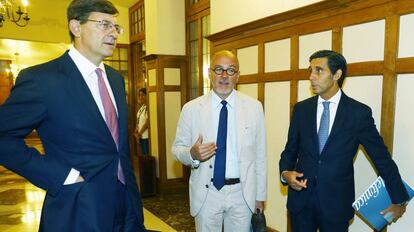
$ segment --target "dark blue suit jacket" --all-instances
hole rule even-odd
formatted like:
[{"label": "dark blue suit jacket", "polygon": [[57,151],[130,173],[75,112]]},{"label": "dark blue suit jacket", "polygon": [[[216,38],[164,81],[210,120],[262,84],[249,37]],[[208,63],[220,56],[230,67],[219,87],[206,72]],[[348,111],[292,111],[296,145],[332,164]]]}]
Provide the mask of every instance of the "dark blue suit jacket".
[{"label": "dark blue suit jacket", "polygon": [[[109,130],[81,74],[67,52],[60,57],[47,63],[35,66],[21,71],[9,98],[0,108],[0,164],[24,177],[37,186],[47,191],[43,208],[40,231],[112,231],[116,198],[115,191],[116,183],[117,163],[120,158],[126,180],[128,202],[132,202],[135,214],[142,227],[130,231],[143,231],[143,219],[142,204],[130,160],[130,154],[127,119],[128,115],[123,76],[108,66],[104,67],[114,95],[118,111],[119,133],[119,151],[116,147]],[[38,151],[25,145],[24,139],[33,129],[37,130],[44,147],[45,155],[40,155]],[[85,182],[68,185],[63,184],[71,168],[78,170],[84,178]]]},{"label": "dark blue suit jacket", "polygon": [[354,174],[353,161],[360,144],[364,146],[379,174],[385,182],[393,203],[400,203],[408,200],[408,195],[403,185],[399,172],[374,124],[371,109],[367,106],[349,97],[342,93],[333,126],[323,151],[319,154],[316,118],[317,112],[317,102],[318,96],[312,97],[296,104],[293,111],[288,136],[288,141],[279,161],[280,172],[287,170],[295,170],[304,174],[308,181],[308,188],[298,192],[289,187],[287,207],[290,212],[295,213],[300,211],[311,197],[311,192],[316,190],[324,216],[332,220],[350,220],[354,214],[352,203],[355,197],[354,188]]}]

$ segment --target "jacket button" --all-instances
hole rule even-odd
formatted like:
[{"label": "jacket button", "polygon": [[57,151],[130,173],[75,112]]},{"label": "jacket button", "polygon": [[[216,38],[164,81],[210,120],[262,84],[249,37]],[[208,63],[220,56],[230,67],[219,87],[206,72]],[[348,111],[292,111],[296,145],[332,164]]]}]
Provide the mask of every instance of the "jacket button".
[{"label": "jacket button", "polygon": [[209,168],[212,168],[212,165],[210,163]]},{"label": "jacket button", "polygon": [[323,162],[320,160],[319,159],[318,164],[321,164]]},{"label": "jacket button", "polygon": [[208,188],[209,188],[209,185],[206,184],[205,187]]}]

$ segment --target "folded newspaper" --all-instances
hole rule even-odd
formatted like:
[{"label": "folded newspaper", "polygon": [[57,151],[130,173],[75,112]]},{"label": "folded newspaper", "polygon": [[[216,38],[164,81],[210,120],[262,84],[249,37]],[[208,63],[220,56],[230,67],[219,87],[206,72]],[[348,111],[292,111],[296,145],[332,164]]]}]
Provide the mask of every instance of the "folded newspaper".
[{"label": "folded newspaper", "polygon": [[[385,184],[382,178],[378,177],[370,187],[357,199],[356,199],[352,205],[359,215],[369,224],[378,231],[379,231],[389,222],[395,217],[391,214],[381,215],[380,212],[390,206],[392,202],[386,189]],[[414,190],[404,181],[403,182],[409,195],[410,201],[414,195]]]}]

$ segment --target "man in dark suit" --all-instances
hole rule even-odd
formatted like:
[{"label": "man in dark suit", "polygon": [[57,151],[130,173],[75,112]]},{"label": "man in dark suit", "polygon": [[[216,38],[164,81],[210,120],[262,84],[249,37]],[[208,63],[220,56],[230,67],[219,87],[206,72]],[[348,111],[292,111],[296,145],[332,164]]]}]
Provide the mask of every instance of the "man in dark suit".
[{"label": "man in dark suit", "polygon": [[[116,23],[117,9],[108,0],[75,0],[70,3],[67,12],[70,34],[73,44],[70,50],[55,60],[23,70],[19,74],[16,84],[5,104],[0,107],[0,164],[24,177],[37,186],[47,191],[43,207],[39,231],[97,231],[101,232],[118,231],[144,231],[142,204],[130,161],[130,156],[127,119],[127,107],[123,77],[112,68],[103,64],[103,59],[112,55],[119,34],[123,33],[123,28]],[[37,132],[44,146],[45,155],[41,155],[38,151],[25,145],[24,139],[34,128]]]},{"label": "man in dark suit", "polygon": [[405,203],[408,199],[408,195],[403,185],[399,172],[374,124],[371,109],[367,106],[345,95],[340,88],[346,75],[346,59],[340,54],[332,51],[325,50],[314,53],[310,58],[310,67],[309,65],[311,87],[316,96],[310,98],[296,104],[293,110],[286,147],[282,153],[279,164],[282,182],[289,185],[287,207],[290,213],[293,232],[307,232],[320,230],[321,232],[332,231],[339,232],[348,231],[349,221],[354,215],[352,204],[355,198],[354,183],[353,160],[360,144],[364,146],[380,175],[384,180],[392,201],[390,208],[384,209],[382,213],[391,212],[395,215],[394,221],[401,217],[405,211]]}]

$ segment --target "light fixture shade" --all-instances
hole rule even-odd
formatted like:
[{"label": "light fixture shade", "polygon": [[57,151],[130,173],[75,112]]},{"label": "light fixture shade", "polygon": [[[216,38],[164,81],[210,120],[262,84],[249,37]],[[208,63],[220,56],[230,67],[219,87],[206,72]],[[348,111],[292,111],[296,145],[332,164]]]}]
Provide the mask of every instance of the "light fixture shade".
[{"label": "light fixture shade", "polygon": [[14,23],[18,26],[23,27],[28,25],[28,21],[30,20],[27,10],[28,2],[27,0],[22,0],[22,6],[15,2],[15,0],[0,0],[0,26],[1,28],[6,20],[7,19]]}]

